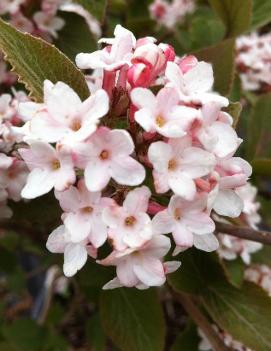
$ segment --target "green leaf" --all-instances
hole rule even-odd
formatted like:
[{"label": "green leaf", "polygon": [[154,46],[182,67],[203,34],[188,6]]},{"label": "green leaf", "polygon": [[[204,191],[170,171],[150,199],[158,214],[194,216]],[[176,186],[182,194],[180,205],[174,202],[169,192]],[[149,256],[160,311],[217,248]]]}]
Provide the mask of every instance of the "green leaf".
[{"label": "green leaf", "polygon": [[20,351],[38,351],[42,350],[46,342],[47,336],[46,330],[44,328],[40,327],[33,321],[29,319],[19,319],[14,322],[10,325],[5,325],[2,327],[2,331],[5,338],[11,345],[15,350]]},{"label": "green leaf", "polygon": [[21,82],[25,84],[26,88],[37,101],[43,101],[43,83],[46,78],[55,83],[58,81],[63,81],[72,87],[84,101],[89,95],[89,91],[84,76],[68,58],[55,47],[41,39],[34,37],[29,34],[20,32],[10,25],[0,19],[0,48],[5,54],[5,58],[12,66],[14,70],[18,75]]},{"label": "green leaf", "polygon": [[102,328],[100,318],[98,314],[96,314],[90,318],[87,323],[87,332],[86,332],[88,343],[89,348],[93,351],[105,351],[106,349],[106,336]]},{"label": "green leaf", "polygon": [[185,330],[178,335],[170,351],[197,351],[199,350],[198,346],[199,346],[200,339],[196,326],[192,323],[190,322],[185,329]]},{"label": "green leaf", "polygon": [[228,39],[217,44],[197,51],[193,53],[199,60],[203,60],[211,63],[213,66],[215,82],[214,86],[214,90],[219,92],[222,95],[228,95],[230,92],[233,84],[235,67],[234,60],[234,51],[235,43],[234,39]]},{"label": "green leaf", "polygon": [[270,116],[271,106],[271,93],[267,93],[258,97],[254,105],[250,114],[248,124],[247,147],[247,156],[250,160],[255,159],[262,158],[271,158],[271,120]]},{"label": "green leaf", "polygon": [[257,28],[263,26],[267,24],[271,21],[271,4],[270,0],[253,0],[253,9],[252,24],[251,28],[255,30]]},{"label": "green leaf", "polygon": [[240,257],[236,258],[238,259],[232,260],[223,260],[222,264],[223,264],[225,271],[229,281],[234,285],[238,287],[240,287],[242,285],[244,278],[245,265]]},{"label": "green leaf", "polygon": [[271,300],[263,290],[256,286],[250,283],[245,283],[240,290],[228,284],[222,282],[218,282],[214,285],[209,287],[203,296],[204,304],[207,310],[219,327],[231,334],[235,340],[238,340],[255,351],[271,351],[271,335],[270,331],[271,325]]},{"label": "green leaf", "polygon": [[102,21],[107,3],[107,0],[98,0],[100,1],[94,0],[73,0],[73,2],[78,4],[85,8],[89,13],[95,17],[100,21]]},{"label": "green leaf", "polygon": [[252,0],[209,0],[209,2],[212,7],[220,17],[226,26],[227,30],[227,37],[234,37],[239,35],[249,30],[251,22],[252,12]]},{"label": "green leaf", "polygon": [[91,52],[97,50],[97,44],[85,20],[80,16],[76,14],[72,13],[61,12],[61,16],[65,21],[66,23],[62,30],[58,32],[58,38],[55,42],[56,47],[57,47],[73,61],[74,61],[77,54],[82,52],[86,53]]},{"label": "green leaf", "polygon": [[165,337],[165,328],[162,309],[157,298],[156,291],[152,289],[141,291],[134,289],[121,288],[109,291],[103,291],[101,294],[100,307],[101,319],[105,332],[112,340],[121,351],[161,351],[164,349]]},{"label": "green leaf", "polygon": [[184,291],[188,293],[197,294],[202,293],[207,287],[207,281],[210,285],[218,280],[226,280],[225,272],[219,261],[218,256],[214,253],[209,253],[203,252],[195,249],[191,249],[184,252],[180,256],[180,260],[182,261],[182,265],[181,269],[173,273],[168,276],[168,281],[171,286],[176,290]]}]

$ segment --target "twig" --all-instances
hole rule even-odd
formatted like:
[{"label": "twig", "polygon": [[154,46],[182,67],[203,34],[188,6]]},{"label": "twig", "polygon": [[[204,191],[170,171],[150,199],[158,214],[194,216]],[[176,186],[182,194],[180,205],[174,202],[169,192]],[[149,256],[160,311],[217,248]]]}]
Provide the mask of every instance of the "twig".
[{"label": "twig", "polygon": [[231,351],[231,349],[224,345],[223,341],[220,338],[208,320],[200,310],[197,305],[193,298],[187,294],[178,292],[179,293],[174,292],[174,296],[177,301],[183,306],[186,311],[196,324],[202,331],[210,343],[214,351]]},{"label": "twig", "polygon": [[219,232],[229,234],[229,235],[248,240],[253,241],[259,242],[264,244],[271,245],[271,232],[265,231],[256,230],[249,227],[241,227],[229,224],[216,222],[216,231]]}]

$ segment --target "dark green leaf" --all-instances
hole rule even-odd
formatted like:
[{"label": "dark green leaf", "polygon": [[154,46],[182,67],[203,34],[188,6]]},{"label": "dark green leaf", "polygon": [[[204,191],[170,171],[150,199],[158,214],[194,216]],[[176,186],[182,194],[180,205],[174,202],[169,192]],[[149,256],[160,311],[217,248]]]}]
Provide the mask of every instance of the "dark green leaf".
[{"label": "dark green leaf", "polygon": [[268,24],[271,20],[271,1],[269,0],[253,0],[253,8],[252,25],[252,29],[255,29],[264,25]]},{"label": "dark green leaf", "polygon": [[92,351],[105,351],[106,343],[106,336],[102,328],[100,318],[98,314],[96,314],[89,319],[87,323],[87,335],[88,345]]},{"label": "dark green leaf", "polygon": [[178,335],[170,351],[197,351],[199,350],[198,345],[199,347],[200,338],[198,334],[197,328],[193,323],[189,323],[183,332]]},{"label": "dark green leaf", "polygon": [[121,288],[109,291],[103,291],[101,295],[100,306],[101,319],[106,333],[121,351],[160,351],[164,350],[165,328],[162,309],[159,303],[156,295],[156,291],[152,289],[141,291],[134,289]]},{"label": "dark green leaf", "polygon": [[89,13],[95,17],[100,21],[102,21],[104,14],[105,9],[107,2],[107,0],[72,0],[73,2],[78,4],[85,8]]},{"label": "dark green leaf", "polygon": [[234,78],[234,70],[235,66],[234,61],[234,49],[235,43],[233,39],[228,39],[215,45],[194,52],[194,54],[199,60],[203,60],[212,63],[214,71],[214,75],[215,79],[214,89],[223,95],[228,95],[231,90]]},{"label": "dark green leaf", "polygon": [[227,37],[234,37],[239,35],[246,31],[250,28],[252,13],[252,0],[208,0],[212,7],[217,13],[223,21],[226,26],[227,30]]},{"label": "dark green leaf", "polygon": [[53,82],[62,81],[71,86],[79,95],[82,99],[86,99],[89,95],[89,91],[85,79],[83,75],[69,59],[55,47],[41,39],[34,37],[29,34],[20,32],[10,25],[0,19],[0,48],[5,54],[6,60],[12,65],[14,70],[18,75],[21,82],[25,84],[26,88],[37,101],[43,101],[43,83],[46,78]]},{"label": "dark green leaf", "polygon": [[270,116],[271,106],[271,93],[269,93],[258,97],[252,109],[251,113],[249,117],[248,125],[247,146],[247,156],[250,160],[255,159],[261,158],[262,159],[267,158],[271,158],[271,120]]}]

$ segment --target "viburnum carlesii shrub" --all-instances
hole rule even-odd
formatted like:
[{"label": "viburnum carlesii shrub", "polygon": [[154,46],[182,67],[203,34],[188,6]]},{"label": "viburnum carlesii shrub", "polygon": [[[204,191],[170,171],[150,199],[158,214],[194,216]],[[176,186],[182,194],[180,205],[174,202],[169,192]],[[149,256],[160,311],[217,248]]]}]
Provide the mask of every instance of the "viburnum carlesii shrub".
[{"label": "viburnum carlesii shrub", "polygon": [[[217,333],[219,337],[223,342],[225,346],[229,347],[231,350],[236,351],[252,351],[252,350],[244,345],[240,342],[233,339],[231,335],[224,331],[219,329],[216,325],[213,325],[213,328]],[[201,339],[200,343],[199,344],[199,351],[212,351],[213,349],[210,343],[202,331],[203,330],[198,329],[198,333]]]},{"label": "viburnum carlesii shrub", "polygon": [[[225,234],[219,233],[218,236],[220,244],[218,251],[220,256],[227,260],[233,260],[240,256],[245,264],[249,264],[251,260],[251,254],[252,254],[258,251],[262,248],[262,244],[257,242],[247,240],[235,237]],[[256,201],[257,192],[257,188],[253,186],[248,182],[246,185],[239,187],[236,191],[238,195],[243,201],[243,209],[241,214],[239,218],[240,222],[244,225],[252,227],[254,229],[258,229],[258,225],[261,220],[261,218],[258,212],[260,205],[260,203]]]},{"label": "viburnum carlesii shrub", "polygon": [[195,0],[174,0],[170,2],[162,0],[154,0],[149,7],[150,14],[153,19],[157,21],[158,24],[163,25],[168,28],[173,29],[176,24],[182,22],[187,14],[192,13],[195,9]]},{"label": "viburnum carlesii shrub", "polygon": [[240,75],[243,87],[245,90],[264,91],[270,91],[271,87],[271,34],[269,33],[261,35],[257,33],[253,33],[245,36],[242,36],[237,39],[236,47],[237,49],[237,56],[236,60]]},{"label": "viburnum carlesii shrub", "polygon": [[[251,173],[251,166],[241,158],[233,156],[241,141],[232,127],[232,117],[222,109],[229,104],[228,99],[212,91],[214,80],[212,66],[205,62],[200,62],[193,56],[175,57],[174,49],[169,45],[156,43],[154,38],[145,37],[137,40],[131,32],[119,25],[115,28],[115,38],[100,40],[105,46],[94,53],[79,53],[76,58],[77,65],[82,69],[93,69],[92,95],[84,101],[68,86],[62,82],[53,83],[48,80],[44,82],[44,99],[42,103],[27,102],[20,104],[19,113],[29,119],[24,126],[16,129],[16,133],[23,138],[24,144],[18,151],[30,172],[22,192],[23,197],[30,199],[43,195],[53,189],[63,211],[62,218],[63,224],[53,231],[48,238],[47,247],[51,252],[64,253],[64,274],[72,277],[86,262],[89,255],[99,264],[116,266],[116,277],[104,286],[108,289],[123,286],[144,289],[150,286],[160,286],[165,282],[167,274],[181,266],[179,261],[164,261],[166,255],[178,253],[193,246],[208,252],[218,249],[218,241],[214,234],[215,224],[211,216],[213,210],[220,216],[238,217],[243,209],[243,201],[238,192],[246,183]],[[111,253],[106,257],[101,257],[98,249],[106,243],[112,248]],[[168,235],[172,232],[172,241]]]}]

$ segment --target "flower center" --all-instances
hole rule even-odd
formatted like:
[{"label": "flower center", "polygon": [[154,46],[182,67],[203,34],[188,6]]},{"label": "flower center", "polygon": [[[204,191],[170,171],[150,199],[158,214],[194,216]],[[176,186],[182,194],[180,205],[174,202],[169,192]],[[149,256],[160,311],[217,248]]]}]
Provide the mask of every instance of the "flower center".
[{"label": "flower center", "polygon": [[176,208],[174,212],[174,217],[176,221],[177,219],[177,221],[181,219],[182,215],[181,210],[178,208]]},{"label": "flower center", "polygon": [[100,159],[105,160],[109,158],[109,152],[107,150],[103,150],[100,154]]},{"label": "flower center", "polygon": [[82,212],[86,214],[91,214],[93,210],[94,209],[90,206],[85,206],[87,207],[82,208]]},{"label": "flower center", "polygon": [[156,123],[160,128],[164,126],[166,122],[164,117],[160,115],[159,114],[156,118]]},{"label": "flower center", "polygon": [[72,122],[71,127],[71,129],[76,132],[77,131],[81,128],[81,121],[77,119],[76,119]]},{"label": "flower center", "polygon": [[133,216],[130,216],[126,217],[124,222],[126,226],[133,226],[136,221],[136,218]]},{"label": "flower center", "polygon": [[60,161],[56,159],[51,162],[51,166],[53,170],[58,170],[61,166],[60,162],[58,162]]},{"label": "flower center", "polygon": [[177,167],[177,161],[175,159],[171,159],[170,161],[169,159],[168,166],[168,170],[171,171],[175,170]]}]

